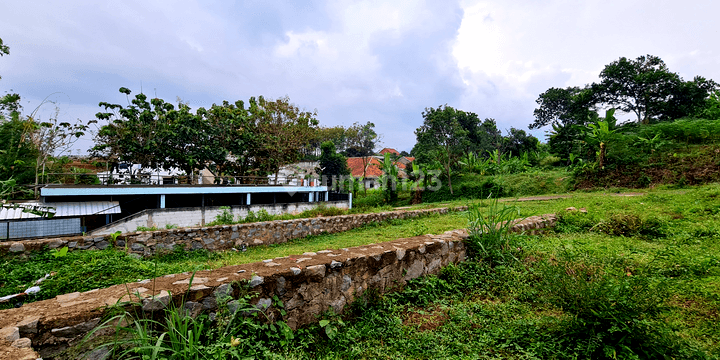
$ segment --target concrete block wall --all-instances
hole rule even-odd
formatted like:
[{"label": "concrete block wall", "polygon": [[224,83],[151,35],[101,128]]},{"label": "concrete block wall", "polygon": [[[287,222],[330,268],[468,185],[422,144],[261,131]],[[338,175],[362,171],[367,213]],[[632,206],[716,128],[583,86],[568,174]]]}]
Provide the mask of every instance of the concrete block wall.
[{"label": "concrete block wall", "polygon": [[[205,207],[204,209],[196,207],[188,207],[186,208],[175,208],[149,209],[117,221],[89,233],[94,236],[111,234],[116,232],[127,233],[136,231],[140,227],[164,229],[168,224],[177,227],[189,227],[202,226],[215,220],[225,210],[220,207]],[[257,213],[265,209],[270,215],[296,214],[316,208],[320,203],[300,202],[302,203],[291,203],[244,205],[231,206],[229,210],[233,215],[234,219],[244,218],[251,212]],[[321,203],[326,207],[333,207],[343,209],[348,209],[349,201],[330,201]]]}]

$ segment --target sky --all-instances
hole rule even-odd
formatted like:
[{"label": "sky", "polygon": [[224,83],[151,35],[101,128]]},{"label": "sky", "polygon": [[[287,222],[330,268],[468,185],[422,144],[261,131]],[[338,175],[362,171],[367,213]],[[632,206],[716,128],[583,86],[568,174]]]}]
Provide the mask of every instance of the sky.
[{"label": "sky", "polygon": [[[121,86],[175,103],[179,98],[194,108],[263,95],[267,98],[289,97],[291,102],[309,111],[316,110],[321,126],[350,126],[356,122],[373,122],[382,138],[381,146],[410,151],[416,140],[414,132],[423,122],[422,113],[427,108],[445,105],[476,113],[481,119],[494,117],[502,131],[513,127],[528,130],[538,95],[551,87],[581,86],[596,81],[604,66],[622,57],[633,58],[648,54],[661,57],[672,71],[689,80],[698,75],[720,82],[720,26],[717,22],[720,1],[569,0],[459,1],[218,1],[210,0],[136,1],[25,1],[0,3],[0,35],[11,54],[0,58],[0,93],[20,93],[26,114],[37,109],[40,119],[48,119],[58,107],[60,120],[94,120],[99,101],[127,105],[126,96],[117,91]],[[93,143],[88,135],[76,144],[72,154],[85,152]],[[543,141],[544,129],[531,131]]]}]

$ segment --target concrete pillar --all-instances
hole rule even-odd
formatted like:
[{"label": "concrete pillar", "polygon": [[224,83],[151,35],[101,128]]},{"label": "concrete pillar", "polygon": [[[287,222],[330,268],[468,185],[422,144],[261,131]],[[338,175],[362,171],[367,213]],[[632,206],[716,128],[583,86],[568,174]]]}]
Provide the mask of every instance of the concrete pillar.
[{"label": "concrete pillar", "polygon": [[353,195],[351,191],[348,195],[349,195],[349,200],[348,198],[349,204],[349,209],[352,209]]},{"label": "concrete pillar", "polygon": [[312,202],[310,203],[314,202],[313,199],[314,201],[313,197],[314,193],[312,192],[310,192],[308,193],[309,197],[309,202]]},{"label": "concrete pillar", "polygon": [[205,226],[205,196],[203,193],[201,196],[201,226]]},{"label": "concrete pillar", "polygon": [[328,201],[329,197],[329,191],[326,191],[324,195],[324,201]]},{"label": "concrete pillar", "polygon": [[166,196],[167,195],[163,194],[161,195],[160,196],[160,208],[165,208],[165,204]]},{"label": "concrete pillar", "polygon": [[246,205],[251,205],[251,195],[249,192],[246,196]]}]

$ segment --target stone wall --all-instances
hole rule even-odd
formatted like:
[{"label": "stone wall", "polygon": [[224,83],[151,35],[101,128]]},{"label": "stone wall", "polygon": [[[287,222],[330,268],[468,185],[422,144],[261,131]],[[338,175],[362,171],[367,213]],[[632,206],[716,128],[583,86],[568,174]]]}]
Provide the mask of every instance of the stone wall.
[{"label": "stone wall", "polygon": [[[359,214],[251,223],[244,224],[172,229],[121,234],[116,240],[116,248],[125,249],[129,252],[144,256],[150,256],[159,250],[169,251],[176,246],[183,246],[188,249],[206,249],[210,251],[220,251],[234,248],[243,250],[249,246],[264,245],[282,243],[292,239],[324,233],[333,233],[350,230],[369,223],[395,219],[404,219],[437,213],[442,214],[452,210],[447,208],[434,208],[436,209],[403,210],[379,213]],[[9,253],[26,253],[47,247],[52,249],[67,246],[72,250],[103,249],[109,247],[112,241],[110,236],[82,236],[8,242],[0,242],[0,254]],[[453,210],[465,210],[466,206],[452,209]]]},{"label": "stone wall", "polygon": [[[219,214],[225,210],[218,206],[202,208],[198,207],[176,208],[150,209],[132,215],[92,231],[90,235],[95,236],[108,235],[119,231],[123,233],[134,232],[138,227],[157,228],[164,229],[168,224],[177,227],[198,227],[214,221]],[[297,214],[307,210],[311,210],[322,204],[327,207],[333,207],[343,209],[348,209],[350,204],[346,201],[331,201],[319,203],[315,202],[285,203],[273,204],[239,205],[230,206],[228,211],[232,213],[235,220],[239,217],[245,218],[250,211],[257,213],[264,209],[270,215]]]},{"label": "stone wall", "polygon": [[[92,329],[97,327],[109,306],[117,305],[149,313],[162,310],[172,302],[195,316],[216,311],[218,297],[227,295],[237,298],[245,286],[257,294],[251,302],[260,311],[265,311],[270,319],[285,321],[293,329],[318,320],[316,316],[329,309],[339,312],[370,288],[383,293],[400,289],[409,280],[430,274],[436,274],[446,265],[464,260],[467,251],[463,240],[468,237],[466,230],[453,230],[440,235],[428,235],[357,247],[313,252],[266,260],[262,262],[221,268],[216,270],[168,275],[157,278],[78,293],[65,294],[52,299],[27,304],[19,308],[0,311],[0,334],[16,340],[21,337],[44,357],[48,358],[77,342]],[[514,225],[513,230],[534,232],[554,225],[556,218],[551,214],[525,219]],[[272,296],[277,296],[284,302],[287,313],[283,316],[272,305]],[[231,309],[235,303],[230,302],[227,307]]]}]

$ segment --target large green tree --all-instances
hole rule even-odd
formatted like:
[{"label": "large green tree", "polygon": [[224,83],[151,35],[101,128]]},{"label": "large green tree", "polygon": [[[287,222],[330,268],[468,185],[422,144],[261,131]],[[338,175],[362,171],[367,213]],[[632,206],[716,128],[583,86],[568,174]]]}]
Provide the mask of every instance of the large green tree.
[{"label": "large green tree", "polygon": [[501,146],[501,151],[503,154],[507,154],[511,156],[520,156],[524,153],[528,153],[537,150],[539,143],[538,139],[522,130],[511,127],[507,135],[503,138]]},{"label": "large green tree", "polygon": [[660,121],[672,120],[690,115],[703,105],[704,101],[717,86],[715,82],[697,76],[693,81],[684,82],[678,74],[670,72],[663,60],[656,56],[647,55],[638,57],[634,60],[623,57],[605,66],[600,75],[601,82],[597,86],[601,102],[625,112],[635,114],[638,122],[646,123]]},{"label": "large green tree", "polygon": [[211,108],[206,111],[202,108],[197,111],[206,117],[210,130],[210,142],[218,151],[213,152],[210,167],[217,176],[238,176],[243,177],[257,174],[256,155],[259,144],[259,138],[255,124],[250,117],[243,101],[239,100],[232,104],[226,101],[219,105],[213,104]]},{"label": "large green tree", "polygon": [[147,95],[140,93],[130,100],[131,91],[123,87],[118,90],[127,96],[129,105],[125,107],[121,105],[104,102],[100,102],[99,106],[103,107],[106,112],[98,112],[95,117],[101,121],[108,121],[106,125],[102,126],[96,136],[96,144],[91,150],[93,155],[105,157],[118,161],[141,165],[144,168],[170,167],[167,161],[167,156],[171,134],[169,128],[167,113],[175,108],[172,104],[161,102],[153,98],[153,104],[147,101]]},{"label": "large green tree", "polygon": [[587,86],[583,88],[578,87],[556,88],[551,88],[541,94],[536,101],[538,106],[533,113],[535,118],[534,122],[530,125],[530,129],[539,128],[549,125],[563,126],[572,125],[583,125],[593,120],[598,101],[597,86]]},{"label": "large green tree", "polygon": [[260,145],[256,154],[259,171],[264,174],[276,174],[276,181],[279,168],[284,165],[293,163],[301,159],[302,155],[301,150],[311,141],[313,134],[317,129],[318,121],[316,117],[316,112],[305,111],[290,102],[289,98],[285,97],[274,100],[269,100],[262,97],[250,99],[249,116],[256,127]]},{"label": "large green tree", "polygon": [[451,177],[451,168],[456,165],[458,160],[467,146],[468,138],[468,132],[460,123],[459,119],[466,115],[463,111],[455,109],[446,105],[435,108],[426,108],[422,115],[424,120],[423,125],[415,131],[417,142],[416,146],[413,150],[414,154],[417,149],[424,154],[430,154],[434,153],[441,161],[445,173],[446,173],[451,194],[453,193]]}]

